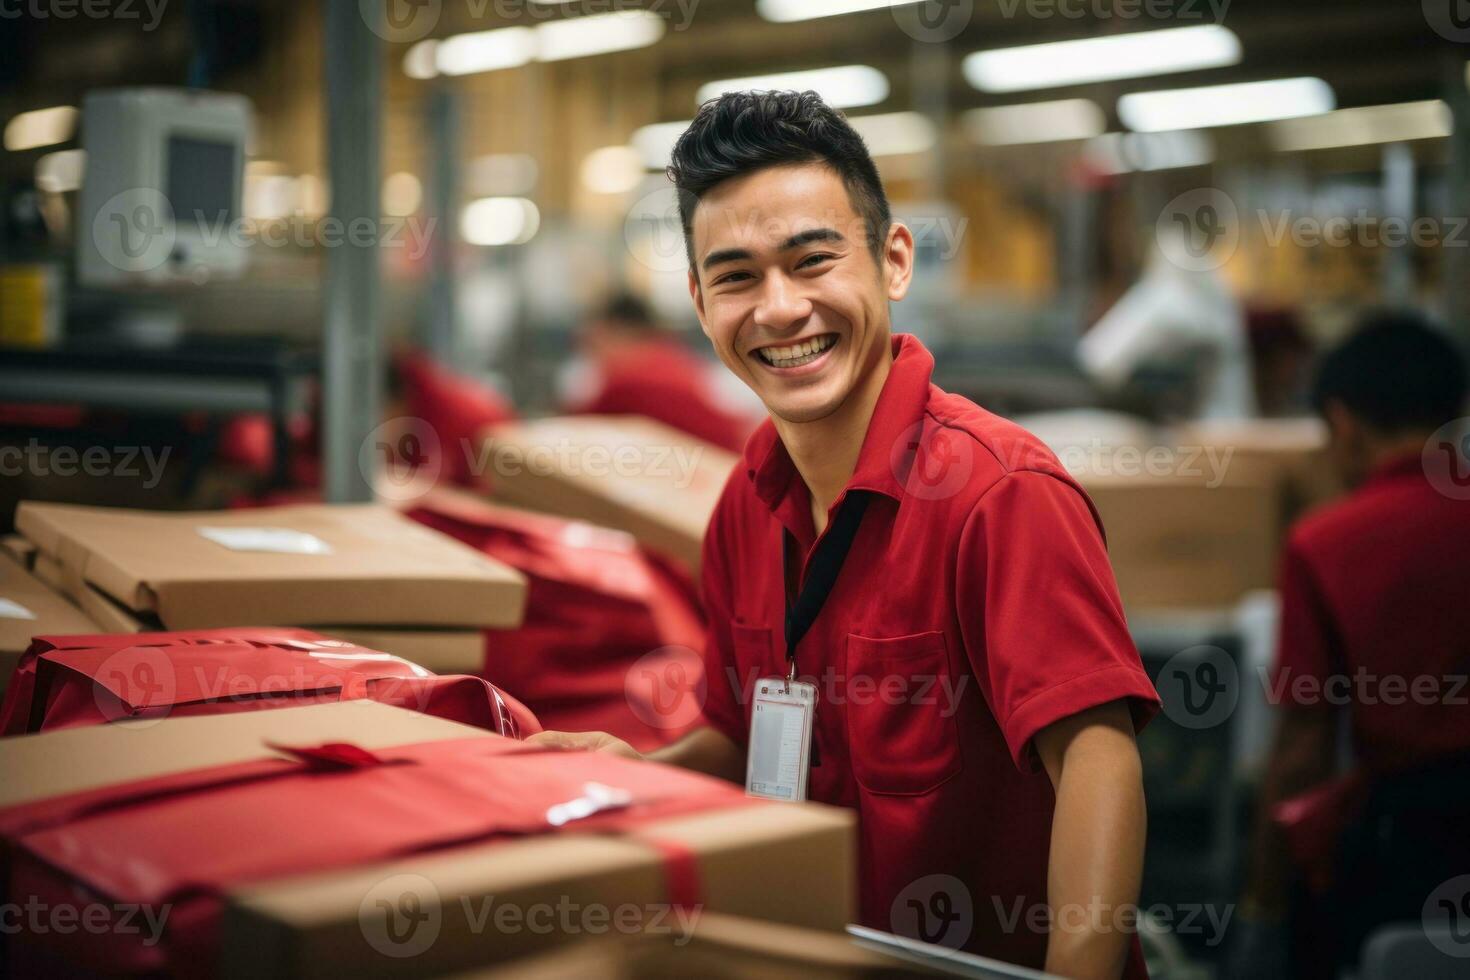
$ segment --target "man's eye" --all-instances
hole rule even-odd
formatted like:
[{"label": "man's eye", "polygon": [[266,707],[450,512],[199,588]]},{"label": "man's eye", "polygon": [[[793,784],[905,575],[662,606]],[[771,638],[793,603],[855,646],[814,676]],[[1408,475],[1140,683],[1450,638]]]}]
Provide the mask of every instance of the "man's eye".
[{"label": "man's eye", "polygon": [[821,253],[816,253],[806,257],[799,263],[798,268],[809,268],[813,267],[817,264],[832,258],[831,254]]},{"label": "man's eye", "polygon": [[748,272],[731,272],[719,278],[715,281],[715,285],[720,285],[742,281],[751,277]]}]

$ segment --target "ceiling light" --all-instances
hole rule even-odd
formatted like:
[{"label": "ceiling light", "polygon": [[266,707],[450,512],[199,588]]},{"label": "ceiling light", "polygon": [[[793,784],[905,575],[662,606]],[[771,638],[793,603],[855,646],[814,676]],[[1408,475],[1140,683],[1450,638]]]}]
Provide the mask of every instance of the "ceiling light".
[{"label": "ceiling light", "polygon": [[965,77],[972,86],[985,92],[1010,92],[1119,79],[1142,77],[1231,65],[1241,61],[1241,45],[1235,33],[1216,24],[1037,44],[976,52],[967,56],[961,65]]},{"label": "ceiling light", "polygon": [[14,151],[22,151],[65,142],[74,136],[77,114],[77,108],[70,106],[58,106],[49,108],[23,112],[11,118],[5,127],[3,137],[4,149]]},{"label": "ceiling light", "polygon": [[1111,174],[1154,171],[1206,165],[1214,161],[1214,145],[1207,133],[1189,130],[1151,133],[1108,133],[1089,140],[1082,154],[1098,171]]},{"label": "ceiling light", "polygon": [[640,48],[656,43],[665,33],[665,22],[657,13],[645,10],[628,10],[613,13],[562,19],[541,24],[536,29],[536,58],[542,61],[562,60]]},{"label": "ceiling light", "polygon": [[1272,123],[1270,129],[1270,137],[1276,149],[1291,151],[1446,137],[1453,131],[1450,107],[1442,100],[1423,101],[1347,109]]},{"label": "ceiling light", "polygon": [[701,86],[695,99],[701,104],[726,92],[755,90],[772,91],[816,91],[828,105],[837,108],[868,106],[884,101],[889,95],[890,87],[887,77],[878,69],[862,65],[850,65],[714,81]]},{"label": "ceiling light", "polygon": [[510,197],[491,197],[473,201],[466,205],[461,213],[460,230],[462,239],[471,245],[494,246],[525,243],[535,235],[539,227],[539,210],[530,199]]},{"label": "ceiling light", "polygon": [[899,155],[925,152],[933,148],[937,140],[936,128],[929,118],[918,112],[897,112],[865,116],[849,117],[848,121],[863,139],[871,156]]},{"label": "ceiling light", "polygon": [[962,124],[975,141],[987,145],[1011,145],[1090,138],[1103,133],[1105,124],[1103,112],[1093,101],[1086,99],[1062,100],[970,110],[962,118]]},{"label": "ceiling light", "polygon": [[663,169],[669,164],[673,148],[678,139],[691,125],[692,119],[684,121],[661,123],[641,127],[632,134],[629,142],[639,154],[645,166],[649,169]]},{"label": "ceiling light", "polygon": [[915,0],[757,0],[757,10],[764,19],[775,22],[789,22],[841,15],[903,5]]},{"label": "ceiling light", "polygon": [[1144,132],[1232,125],[1314,115],[1330,111],[1336,106],[1332,88],[1320,78],[1300,77],[1264,81],[1137,93],[1121,96],[1117,108],[1119,118],[1131,129]]},{"label": "ceiling light", "polygon": [[584,186],[595,193],[608,194],[622,194],[633,190],[641,181],[646,171],[639,151],[630,146],[610,146],[594,150],[583,161],[580,174]]}]

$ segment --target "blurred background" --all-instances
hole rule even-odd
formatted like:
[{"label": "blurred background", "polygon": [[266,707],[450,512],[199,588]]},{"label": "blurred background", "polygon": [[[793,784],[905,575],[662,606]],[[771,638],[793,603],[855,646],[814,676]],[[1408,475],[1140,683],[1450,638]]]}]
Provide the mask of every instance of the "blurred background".
[{"label": "blurred background", "polygon": [[[389,456],[423,451],[421,432],[405,444],[401,419],[425,420],[455,477],[453,442],[504,419],[586,410],[660,415],[706,441],[737,450],[761,409],[710,357],[689,303],[683,240],[665,167],[671,145],[702,101],[732,88],[812,88],[848,113],[875,157],[895,209],[920,243],[914,290],[894,311],[894,328],[918,334],[936,355],[936,383],[1032,426],[1082,474],[1108,520],[1135,636],[1156,677],[1168,663],[1218,661],[1245,678],[1273,657],[1272,568],[1282,529],[1304,507],[1332,496],[1307,390],[1313,360],[1370,307],[1416,308],[1470,340],[1470,21],[1462,1],[1352,0],[612,0],[345,0],[323,4],[268,0],[25,0],[0,10],[0,432],[5,526],[19,498],[180,509],[317,494],[340,502],[371,497],[376,433],[389,426]],[[1238,887],[1250,791],[1266,742],[1264,694],[1244,683],[1239,707],[1208,723],[1168,710],[1148,735],[1152,846],[1144,902],[1164,903],[1192,960],[1212,962],[1224,928],[1177,928],[1189,907],[1224,909]],[[1282,419],[1220,440],[1279,467],[1283,497],[1176,502],[1181,527],[1160,538],[1157,503],[1108,503],[1118,448],[1160,445],[1159,427]],[[657,343],[683,386],[618,393],[619,349]],[[1226,556],[1191,580],[1176,568],[1215,546]],[[1143,512],[1154,535],[1130,554],[1127,521]],[[93,473],[87,450],[111,446]]]}]

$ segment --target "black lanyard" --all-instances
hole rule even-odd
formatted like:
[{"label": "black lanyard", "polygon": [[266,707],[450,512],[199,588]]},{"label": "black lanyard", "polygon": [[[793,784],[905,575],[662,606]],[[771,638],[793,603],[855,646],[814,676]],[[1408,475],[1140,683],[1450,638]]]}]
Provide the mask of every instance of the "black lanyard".
[{"label": "black lanyard", "polygon": [[[797,646],[819,614],[838,577],[860,525],[869,500],[869,493],[850,490],[811,558],[807,568],[807,574],[794,604],[791,600],[791,589],[786,589],[785,638],[789,680],[795,679]],[[783,577],[791,567],[792,538],[789,533],[783,533]]]}]

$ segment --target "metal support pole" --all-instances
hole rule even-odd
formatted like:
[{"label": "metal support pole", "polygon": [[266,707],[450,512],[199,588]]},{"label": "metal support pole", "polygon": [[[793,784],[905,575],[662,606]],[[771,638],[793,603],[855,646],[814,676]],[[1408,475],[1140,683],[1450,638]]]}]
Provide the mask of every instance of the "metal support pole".
[{"label": "metal support pole", "polygon": [[[1411,149],[1401,142],[1384,146],[1382,169],[1383,218],[1406,230],[1415,218],[1415,163]],[[1382,279],[1381,286],[1384,302],[1396,306],[1412,305],[1415,297],[1414,272],[1410,245],[1407,240],[1401,241],[1395,236],[1396,245],[1388,248],[1381,271]]]},{"label": "metal support pole", "polygon": [[324,16],[327,156],[331,206],[329,218],[342,233],[335,247],[327,248],[323,348],[323,387],[325,500],[334,503],[371,501],[372,448],[364,445],[379,421],[382,356],[378,238],[380,229],[380,39],[366,18],[384,15],[379,5],[335,2],[321,5]]},{"label": "metal support pole", "polygon": [[[1470,216],[1470,74],[1465,57],[1457,51],[1444,56],[1444,82],[1445,100],[1450,107],[1452,128],[1445,200],[1447,211],[1446,233],[1453,231],[1457,219]],[[1459,240],[1453,243],[1447,241],[1440,251],[1443,256],[1442,282],[1444,315],[1448,325],[1464,346],[1470,347],[1470,291],[1465,288],[1470,279],[1470,250],[1461,231]]]},{"label": "metal support pole", "polygon": [[459,116],[459,94],[446,83],[435,87],[430,97],[428,120],[430,155],[429,217],[434,230],[430,240],[428,308],[426,347],[440,361],[447,364],[455,363],[459,336],[457,327],[454,259],[458,227],[460,173]]}]

